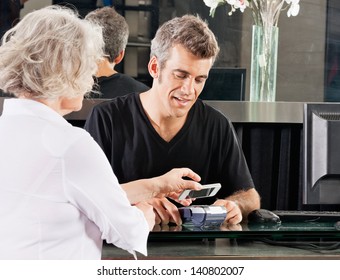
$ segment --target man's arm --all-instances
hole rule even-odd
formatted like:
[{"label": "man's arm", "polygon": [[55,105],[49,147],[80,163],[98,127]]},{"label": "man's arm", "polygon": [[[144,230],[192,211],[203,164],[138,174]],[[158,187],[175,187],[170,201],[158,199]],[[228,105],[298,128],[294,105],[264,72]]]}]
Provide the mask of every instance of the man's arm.
[{"label": "man's arm", "polygon": [[226,221],[231,224],[235,224],[240,223],[243,219],[247,218],[248,214],[252,211],[260,208],[260,197],[257,191],[253,188],[243,191],[238,191],[224,199],[220,199],[215,202],[214,205],[221,205],[226,207],[227,211],[227,217]]}]

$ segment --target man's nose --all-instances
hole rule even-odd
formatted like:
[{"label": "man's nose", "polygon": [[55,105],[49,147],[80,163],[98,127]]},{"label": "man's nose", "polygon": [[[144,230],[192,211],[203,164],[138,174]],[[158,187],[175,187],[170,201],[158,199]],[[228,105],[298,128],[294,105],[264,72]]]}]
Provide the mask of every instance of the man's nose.
[{"label": "man's nose", "polygon": [[185,80],[182,86],[182,91],[187,94],[189,95],[194,93],[195,91],[195,80],[193,79],[189,79],[189,78]]}]

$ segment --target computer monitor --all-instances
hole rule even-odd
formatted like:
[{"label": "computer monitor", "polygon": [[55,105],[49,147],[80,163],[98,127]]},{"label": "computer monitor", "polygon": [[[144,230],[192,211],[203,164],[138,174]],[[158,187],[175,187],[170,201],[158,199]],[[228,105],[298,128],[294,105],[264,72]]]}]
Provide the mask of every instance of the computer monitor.
[{"label": "computer monitor", "polygon": [[246,69],[240,68],[221,68],[215,67],[210,70],[208,78],[206,82],[203,90],[200,96],[200,99],[207,100],[232,100],[237,101],[244,100],[245,90],[246,73]]},{"label": "computer monitor", "polygon": [[304,143],[303,147],[304,155],[303,184],[302,197],[303,195],[303,204],[308,205],[340,205],[340,103],[312,103],[308,104],[304,104],[304,112],[303,127]]}]

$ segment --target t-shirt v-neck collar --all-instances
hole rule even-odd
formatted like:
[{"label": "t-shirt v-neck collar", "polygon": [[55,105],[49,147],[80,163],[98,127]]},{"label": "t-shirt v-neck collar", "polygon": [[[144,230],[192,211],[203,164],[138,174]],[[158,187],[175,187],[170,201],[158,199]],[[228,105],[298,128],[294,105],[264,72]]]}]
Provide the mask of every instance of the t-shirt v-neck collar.
[{"label": "t-shirt v-neck collar", "polygon": [[156,137],[160,143],[168,148],[169,148],[175,145],[181,138],[183,134],[187,133],[187,129],[192,121],[193,115],[194,106],[191,108],[189,112],[186,120],[183,126],[182,127],[174,137],[168,142],[166,141],[161,137],[153,126],[144,109],[141,102],[140,95],[138,92],[136,95],[135,93],[135,100],[138,107],[141,115],[147,126],[150,130],[152,134]]}]

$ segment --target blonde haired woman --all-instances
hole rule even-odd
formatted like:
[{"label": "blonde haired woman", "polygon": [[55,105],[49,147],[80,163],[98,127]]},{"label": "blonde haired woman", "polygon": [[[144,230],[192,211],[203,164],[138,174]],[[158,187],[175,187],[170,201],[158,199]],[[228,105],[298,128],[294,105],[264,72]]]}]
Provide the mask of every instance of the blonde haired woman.
[{"label": "blonde haired woman", "polygon": [[[175,169],[160,177],[128,183],[120,186],[103,152],[87,132],[82,129],[71,126],[62,116],[71,112],[81,109],[84,95],[93,88],[93,76],[97,70],[97,63],[103,55],[103,41],[101,28],[87,21],[79,19],[70,9],[50,6],[26,15],[15,27],[5,33],[0,50],[0,89],[18,97],[5,100],[2,116],[0,118],[0,155],[0,259],[101,259],[102,239],[135,254],[135,250],[146,255],[147,234],[154,224],[154,214],[151,206],[142,201],[152,197],[169,195],[187,188],[199,188],[199,176],[187,168]],[[189,177],[194,180],[183,180],[182,177]],[[140,188],[133,187],[137,184],[144,187]]]}]

